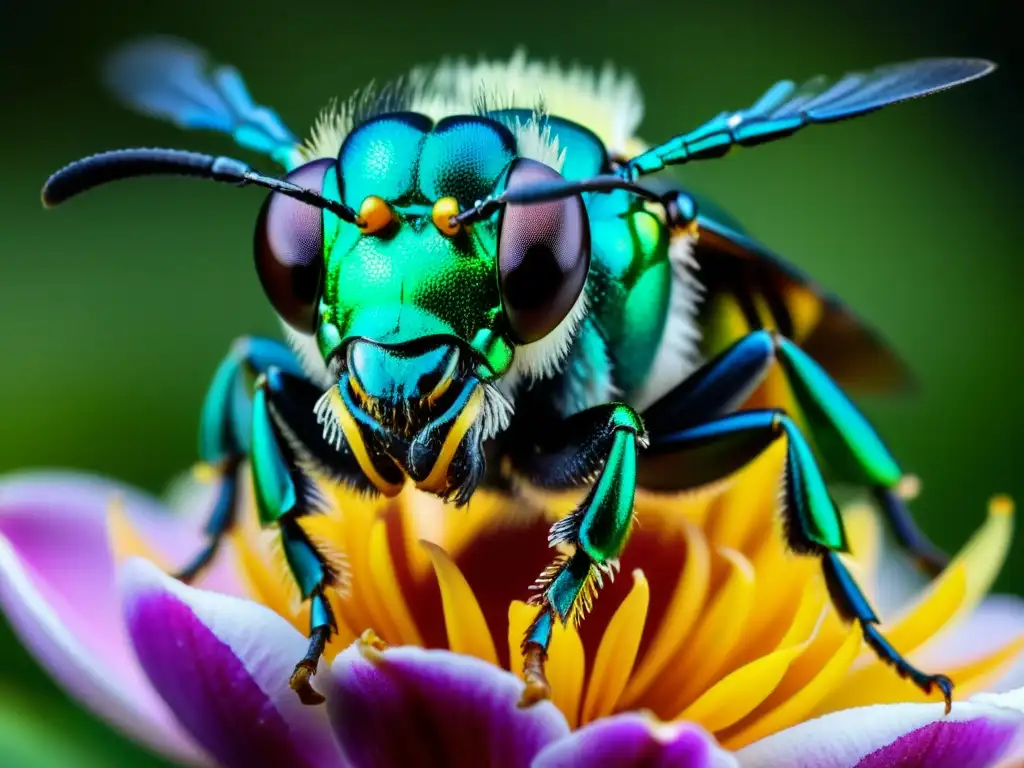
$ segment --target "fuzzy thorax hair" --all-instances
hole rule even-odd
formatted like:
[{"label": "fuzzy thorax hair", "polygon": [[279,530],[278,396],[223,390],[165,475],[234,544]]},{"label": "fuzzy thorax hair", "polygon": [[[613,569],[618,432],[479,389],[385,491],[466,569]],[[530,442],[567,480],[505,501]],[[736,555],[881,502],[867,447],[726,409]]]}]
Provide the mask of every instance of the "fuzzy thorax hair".
[{"label": "fuzzy thorax hair", "polygon": [[[619,72],[609,65],[598,71],[577,66],[563,67],[557,63],[530,60],[521,49],[508,60],[446,60],[434,66],[417,67],[404,77],[383,86],[372,84],[346,100],[332,102],[317,119],[309,138],[299,150],[305,160],[336,157],[344,140],[355,126],[376,115],[399,110],[416,111],[437,120],[450,115],[480,113],[499,108],[522,107],[542,114],[548,112],[587,126],[614,152],[624,152],[633,140],[643,114],[643,100],[637,83],[631,75]],[[516,136],[521,155],[559,168],[564,160],[550,134],[540,130],[540,121],[531,120],[523,124],[508,126]]]}]

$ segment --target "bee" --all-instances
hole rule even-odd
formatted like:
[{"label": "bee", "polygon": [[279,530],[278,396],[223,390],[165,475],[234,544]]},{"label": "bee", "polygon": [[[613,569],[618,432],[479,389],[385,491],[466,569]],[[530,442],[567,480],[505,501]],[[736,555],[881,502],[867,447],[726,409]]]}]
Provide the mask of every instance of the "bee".
[{"label": "bee", "polygon": [[[577,509],[551,526],[549,543],[561,552],[535,583],[536,617],[522,641],[525,705],[551,696],[544,668],[554,625],[582,621],[604,578],[613,576],[631,531],[635,489],[672,493],[709,486],[731,477],[778,440],[786,444],[781,506],[789,548],[819,558],[835,607],[880,657],[926,692],[937,687],[950,707],[952,681],[914,668],[878,631],[876,613],[840,558],[848,539],[825,477],[871,490],[902,545],[929,571],[941,568],[946,559],[917,528],[900,492],[905,472],[845,391],[898,388],[909,376],[895,354],[850,310],[746,233],[720,209],[657,173],[667,168],[723,156],[734,148],[776,141],[812,124],[835,122],[977,79],[995,67],[978,59],[927,59],[803,83],[778,81],[747,109],[722,113],[697,128],[648,148],[635,134],[642,110],[635,82],[625,75],[562,70],[517,56],[507,63],[447,62],[382,88],[369,88],[321,115],[309,140],[302,143],[271,109],[255,103],[235,68],[213,65],[191,44],[163,38],[130,43],[111,58],[109,82],[124,103],[187,128],[216,130],[284,167],[284,177],[266,175],[235,158],[171,149],[119,149],[75,161],[48,178],[41,197],[51,207],[98,185],[139,176],[180,175],[269,190],[255,223],[254,256],[258,280],[282,324],[284,341],[247,337],[236,342],[214,376],[201,413],[200,459],[221,475],[205,546],[178,576],[191,580],[210,562],[236,518],[238,484],[245,465],[252,474],[260,522],[277,529],[293,577],[310,608],[309,646],[289,682],[305,704],[324,701],[310,681],[336,624],[325,593],[345,577],[307,538],[298,521],[323,510],[314,475],[364,492],[394,496],[407,484],[464,506],[478,488],[586,489]],[[789,384],[785,402],[756,406],[750,398],[773,370]]]}]

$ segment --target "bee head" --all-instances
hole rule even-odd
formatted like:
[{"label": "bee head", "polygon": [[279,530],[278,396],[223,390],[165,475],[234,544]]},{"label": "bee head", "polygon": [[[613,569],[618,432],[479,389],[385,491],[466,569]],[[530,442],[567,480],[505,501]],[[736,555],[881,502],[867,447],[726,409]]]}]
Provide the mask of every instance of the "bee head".
[{"label": "bee head", "polygon": [[254,251],[256,271],[267,298],[287,328],[311,377],[330,387],[317,409],[320,419],[349,441],[367,474],[384,490],[397,465],[422,487],[444,495],[462,494],[482,471],[482,441],[506,426],[512,408],[495,385],[502,377],[550,372],[566,351],[586,310],[585,287],[590,265],[590,231],[583,194],[625,188],[650,196],[616,174],[569,182],[551,165],[518,155],[516,139],[504,123],[481,115],[454,116],[436,122],[415,113],[390,113],[371,118],[348,134],[336,158],[319,158],[294,167],[283,180],[263,175],[238,160],[178,150],[138,149],[112,151],[78,161],[55,173],[44,186],[43,201],[51,206],[106,182],[142,175],[183,175],[269,189],[255,226]]}]

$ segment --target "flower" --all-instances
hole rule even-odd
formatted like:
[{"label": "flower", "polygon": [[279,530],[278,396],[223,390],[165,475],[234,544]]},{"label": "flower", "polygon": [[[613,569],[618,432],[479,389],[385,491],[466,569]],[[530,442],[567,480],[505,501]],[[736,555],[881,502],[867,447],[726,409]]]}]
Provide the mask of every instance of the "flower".
[{"label": "flower", "polygon": [[990,766],[1024,747],[1024,687],[1024,666],[1024,601],[1004,595],[984,598],[1006,555],[1013,518],[1009,501],[996,499],[983,525],[941,576],[896,607],[891,598],[905,579],[889,572],[899,556],[883,551],[880,524],[868,508],[846,510],[855,570],[888,621],[882,627],[896,646],[925,668],[949,674],[958,685],[950,716],[864,649],[859,632],[836,619],[815,560],[787,554],[774,513],[774,492],[782,454],[772,450],[723,491],[696,496],[637,497],[638,526],[623,557],[623,578],[605,587],[583,626],[556,631],[547,665],[554,700],[520,708],[519,641],[535,610],[520,600],[552,554],[545,546],[545,528],[575,502],[568,497],[515,502],[481,492],[461,511],[412,490],[379,502],[333,490],[334,511],[302,520],[310,539],[351,576],[346,591],[330,595],[340,627],[313,682],[327,697],[327,707],[304,707],[287,686],[291,668],[304,652],[306,614],[286,575],[273,530],[259,530],[248,497],[239,523],[213,569],[193,588],[164,575],[195,550],[213,487],[194,484],[177,498],[175,515],[151,498],[109,481],[71,474],[27,474],[0,482],[0,603],[24,642],[71,693],[126,733],[186,764],[333,766],[497,766],[543,768],[582,766]]}]

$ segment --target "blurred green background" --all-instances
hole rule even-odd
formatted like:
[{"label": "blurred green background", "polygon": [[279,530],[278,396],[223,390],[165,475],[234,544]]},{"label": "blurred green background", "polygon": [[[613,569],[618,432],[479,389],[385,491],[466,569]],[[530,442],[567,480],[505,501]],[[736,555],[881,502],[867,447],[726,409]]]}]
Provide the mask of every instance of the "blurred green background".
[{"label": "blurred green background", "polygon": [[[519,3],[385,3],[157,0],[133,4],[4,3],[0,12],[0,144],[4,152],[0,190],[0,317],[3,375],[0,379],[0,472],[32,466],[69,466],[115,475],[154,491],[193,460],[198,407],[212,370],[236,335],[277,331],[251,265],[251,231],[263,195],[184,181],[125,183],[85,197],[57,212],[43,213],[37,191],[48,174],[67,161],[104,149],[142,145],[235,151],[223,137],[181,131],[118,109],[98,87],[96,72],[102,53],[126,38],[160,31],[190,38],[241,69],[258,100],[274,106],[295,131],[303,132],[327,100],[448,53],[507,55],[521,43],[537,56],[595,64],[612,60],[636,73],[648,98],[642,134],[652,140],[695,126],[718,111],[746,106],[777,78],[828,74],[926,55],[976,55],[1000,61],[999,73],[967,88],[696,167],[686,175],[695,187],[717,198],[764,240],[841,295],[886,333],[922,379],[922,392],[913,398],[863,403],[907,468],[923,477],[924,493],[914,506],[924,527],[946,549],[955,549],[983,519],[986,498],[996,490],[1024,498],[1018,450],[1024,419],[1018,361],[1024,329],[1021,307],[1022,167],[1019,47],[1007,4],[998,2],[777,2]],[[0,626],[0,765],[159,765],[70,704]],[[1024,593],[1023,546],[1019,537],[998,588]]]}]

